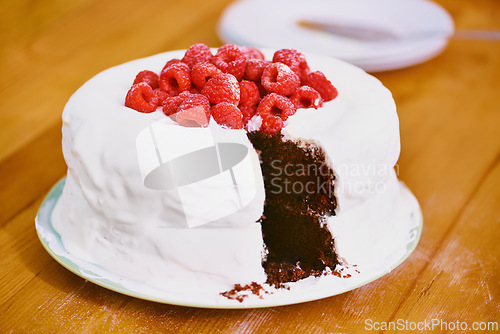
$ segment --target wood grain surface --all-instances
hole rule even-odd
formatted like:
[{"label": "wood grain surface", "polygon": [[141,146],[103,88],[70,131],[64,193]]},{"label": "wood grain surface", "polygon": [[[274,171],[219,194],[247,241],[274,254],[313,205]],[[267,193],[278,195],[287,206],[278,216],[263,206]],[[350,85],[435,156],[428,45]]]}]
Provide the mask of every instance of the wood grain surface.
[{"label": "wood grain surface", "polygon": [[[458,322],[463,326],[481,322],[491,326],[489,332],[499,332],[500,311],[500,40],[452,38],[445,52],[430,61],[409,68],[374,74],[393,92],[400,118],[402,153],[398,163],[399,176],[412,190],[419,200],[424,214],[424,227],[420,243],[409,259],[388,275],[348,293],[308,303],[272,308],[248,310],[210,310],[158,304],[129,297],[101,288],[74,275],[54,261],[39,242],[34,226],[34,218],[47,190],[67,172],[61,151],[61,113],[67,100],[76,89],[99,71],[126,61],[164,51],[185,48],[199,41],[214,47],[221,45],[216,32],[216,25],[229,0],[186,1],[108,1],[84,0],[0,1],[0,238],[0,333],[200,332],[205,333],[343,333],[384,332],[374,325],[392,322],[420,324],[437,319],[442,325],[422,332],[444,332],[444,324],[458,333],[469,331],[450,326]],[[457,30],[500,31],[500,2],[496,0],[438,0],[454,18]]]}]

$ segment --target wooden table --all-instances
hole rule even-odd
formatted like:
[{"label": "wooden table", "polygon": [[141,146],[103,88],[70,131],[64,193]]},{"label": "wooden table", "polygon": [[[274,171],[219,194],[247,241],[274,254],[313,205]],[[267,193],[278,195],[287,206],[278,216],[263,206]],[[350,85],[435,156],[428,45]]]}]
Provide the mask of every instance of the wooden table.
[{"label": "wooden table", "polygon": [[[44,250],[36,235],[34,218],[43,198],[51,186],[66,173],[60,146],[61,111],[70,95],[91,76],[111,66],[133,59],[202,42],[212,46],[220,45],[215,28],[220,15],[229,0],[135,1],[58,0],[37,2],[11,0],[0,3],[0,222],[0,332],[24,333],[29,332],[100,332],[104,330],[122,332],[274,332],[357,333],[381,328],[384,323],[397,322],[413,326],[437,319],[451,328],[451,323],[471,326],[476,322],[500,322],[500,316],[500,84],[500,40],[452,39],[448,48],[437,58],[415,67],[375,74],[394,94],[401,121],[402,153],[398,164],[401,179],[407,183],[421,203],[425,223],[420,243],[410,258],[394,271],[375,282],[341,295],[303,304],[256,310],[216,310],[181,307],[154,303],[120,295],[83,280],[56,263]],[[438,0],[453,15],[457,29],[500,30],[500,2],[496,0]]]}]

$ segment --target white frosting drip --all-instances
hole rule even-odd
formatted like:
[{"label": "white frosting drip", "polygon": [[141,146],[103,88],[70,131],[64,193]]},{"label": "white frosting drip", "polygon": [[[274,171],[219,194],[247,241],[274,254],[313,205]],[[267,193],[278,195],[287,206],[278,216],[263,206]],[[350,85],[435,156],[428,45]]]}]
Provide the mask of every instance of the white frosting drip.
[{"label": "white frosting drip", "polygon": [[[68,166],[68,175],[62,196],[53,214],[53,224],[69,253],[122,275],[145,282],[158,289],[168,283],[169,288],[210,290],[216,294],[232,288],[235,283],[265,282],[265,275],[261,263],[264,250],[260,224],[256,223],[263,211],[264,189],[256,151],[249,149],[252,168],[242,168],[235,174],[244,180],[253,182],[252,192],[240,194],[254,199],[241,209],[230,209],[231,214],[194,228],[186,225],[185,202],[197,198],[200,216],[208,209],[231,205],[227,198],[228,187],[216,182],[204,189],[211,201],[199,202],[201,196],[179,195],[179,189],[151,190],[144,185],[136,149],[136,140],[141,131],[160,121],[177,130],[179,125],[168,121],[160,110],[147,115],[124,107],[124,98],[136,74],[145,69],[159,72],[167,60],[182,57],[184,51],[176,51],[133,61],[104,71],[87,82],[69,100],[63,114],[63,153]],[[367,247],[385,248],[383,244],[375,245],[382,231],[394,233],[390,239],[406,241],[391,210],[399,202],[399,186],[393,167],[398,158],[400,146],[397,114],[390,92],[377,80],[351,65],[327,57],[307,56],[311,69],[322,70],[338,89],[339,96],[319,109],[303,109],[290,117],[283,132],[288,140],[312,140],[323,148],[336,174],[336,194],[339,204],[337,216],[328,219],[328,226],[334,235],[338,254],[349,263],[369,263],[360,250]],[[178,141],[173,130],[165,134],[167,140]],[[220,128],[211,120],[215,132],[235,131]],[[188,149],[189,142],[178,142],[178,148]],[[255,128],[261,123],[258,116],[251,121]],[[381,224],[392,224],[394,228],[380,228]],[[188,203],[196,211],[197,203]],[[267,52],[267,59],[272,58],[272,52]]]}]

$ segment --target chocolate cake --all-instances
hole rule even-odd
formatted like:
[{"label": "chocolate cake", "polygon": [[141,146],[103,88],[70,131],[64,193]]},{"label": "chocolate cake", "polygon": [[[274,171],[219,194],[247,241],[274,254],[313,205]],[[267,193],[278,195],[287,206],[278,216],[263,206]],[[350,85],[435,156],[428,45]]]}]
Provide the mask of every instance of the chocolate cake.
[{"label": "chocolate cake", "polygon": [[337,204],[334,192],[334,173],[327,163],[323,149],[312,143],[302,144],[284,140],[281,133],[270,135],[257,131],[247,134],[260,158],[266,196],[263,215],[261,219],[263,238],[268,253],[262,264],[267,274],[267,283],[278,287],[287,282],[293,282],[312,275],[317,276],[322,274],[327,267],[333,271],[338,261],[334,248],[334,240],[324,221],[326,216],[334,215]]},{"label": "chocolate cake", "polygon": [[[120,286],[124,284],[152,300],[162,299],[190,305],[232,305],[263,298],[268,302],[279,295],[333,279],[334,284],[344,284],[347,272],[337,275],[345,266],[354,265],[362,273],[373,265],[394,257],[392,245],[379,240],[399,240],[397,250],[404,249],[408,230],[401,222],[408,216],[410,199],[401,198],[402,188],[393,169],[400,152],[398,119],[392,95],[378,80],[353,66],[330,57],[307,55],[289,49],[260,51],[231,45],[215,49],[196,44],[187,50],[172,51],[133,61],[108,69],[92,78],[72,95],[63,112],[63,153],[68,166],[64,187],[51,216],[52,224],[64,247],[64,253],[106,271],[106,278]],[[179,168],[162,183],[150,184],[151,175],[175,165]],[[236,153],[221,157],[225,147]],[[180,167],[180,160],[192,162]]]}]

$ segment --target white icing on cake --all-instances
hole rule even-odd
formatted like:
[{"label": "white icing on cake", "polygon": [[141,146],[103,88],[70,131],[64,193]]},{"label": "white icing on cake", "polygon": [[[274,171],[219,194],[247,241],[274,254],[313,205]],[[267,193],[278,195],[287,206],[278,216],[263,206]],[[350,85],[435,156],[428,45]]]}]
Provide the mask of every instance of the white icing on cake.
[{"label": "white icing on cake", "polygon": [[[133,61],[104,71],[87,82],[70,99],[63,112],[63,153],[68,166],[68,174],[63,192],[52,216],[53,224],[68,252],[84,260],[160,289],[167,284],[170,290],[213,291],[215,296],[239,283],[264,282],[266,278],[261,263],[264,250],[260,224],[255,222],[261,217],[265,194],[257,155],[247,138],[241,142],[249,148],[248,163],[233,174],[249,186],[239,188],[249,204],[243,207],[228,194],[233,191],[234,183],[214,179],[181,192],[180,188],[167,190],[153,190],[144,185],[144,170],[139,165],[145,160],[138,158],[137,137],[159,121],[166,130],[164,140],[177,143],[177,150],[189,152],[214,143],[200,141],[197,146],[185,139],[179,140],[179,132],[201,133],[202,128],[182,128],[159,111],[148,114],[140,113],[124,106],[124,98],[136,74],[146,69],[159,73],[168,59],[181,58],[185,51],[175,51]],[[339,91],[339,96],[319,109],[302,109],[288,119],[283,132],[287,139],[313,141],[322,147],[336,174],[337,215],[328,219],[327,225],[334,236],[338,255],[348,263],[369,267],[372,260],[366,256],[368,247],[377,247],[379,255],[402,247],[386,246],[381,240],[394,240],[404,246],[407,241],[407,229],[398,225],[399,220],[406,212],[395,210],[400,204],[400,186],[393,169],[399,155],[400,145],[397,113],[391,94],[380,82],[356,67],[328,57],[306,55],[311,70],[322,70]],[[217,212],[222,205],[231,213],[199,226],[190,228],[186,216],[186,208],[203,219],[211,209]],[[221,129],[212,119],[209,130],[216,134],[230,132],[244,134],[244,130]],[[258,128],[260,120],[256,117],[250,122]],[[268,51],[265,58],[272,59],[272,52]]]}]

